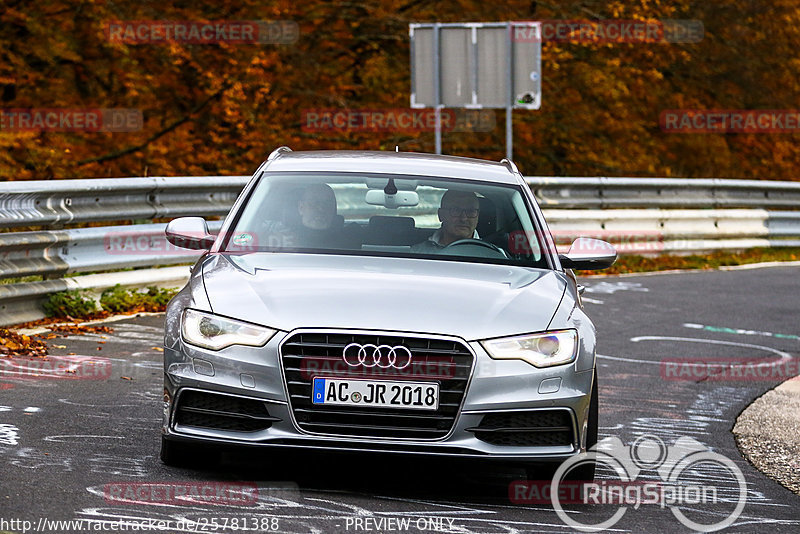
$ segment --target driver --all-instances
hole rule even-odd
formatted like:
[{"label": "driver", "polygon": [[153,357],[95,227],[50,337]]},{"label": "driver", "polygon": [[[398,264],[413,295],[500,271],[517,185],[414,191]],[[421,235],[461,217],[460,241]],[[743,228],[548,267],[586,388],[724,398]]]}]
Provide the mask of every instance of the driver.
[{"label": "driver", "polygon": [[411,246],[411,252],[428,253],[436,253],[451,243],[463,239],[480,239],[476,230],[480,210],[478,196],[473,192],[454,190],[448,190],[442,197],[438,215],[441,227],[426,241]]}]

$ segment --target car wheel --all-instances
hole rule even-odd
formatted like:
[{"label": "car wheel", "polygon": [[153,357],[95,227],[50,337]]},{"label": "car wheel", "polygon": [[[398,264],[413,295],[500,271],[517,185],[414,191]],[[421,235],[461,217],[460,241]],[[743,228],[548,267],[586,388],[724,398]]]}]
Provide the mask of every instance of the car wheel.
[{"label": "car wheel", "polygon": [[[587,425],[587,433],[586,446],[587,450],[591,449],[598,441],[598,422],[599,402],[597,373],[595,369]],[[595,479],[596,461],[587,461],[582,463],[565,474],[564,480],[591,482]],[[528,480],[543,480],[552,477],[560,464],[550,464],[542,465],[540,464],[526,467],[526,473]]]},{"label": "car wheel", "polygon": [[588,451],[597,444],[598,438],[598,423],[599,401],[599,390],[597,373],[596,368],[593,374],[594,379],[589,411],[587,429],[587,440],[586,447]]},{"label": "car wheel", "polygon": [[189,444],[168,440],[162,436],[161,441],[160,460],[166,465],[176,467],[181,467],[190,466],[198,460],[197,449]]},{"label": "car wheel", "polygon": [[[591,396],[587,426],[587,432],[586,445],[587,451],[596,445],[598,440],[598,422],[599,402],[597,373],[595,369],[594,375],[593,388]],[[596,465],[596,461],[582,463],[566,475],[566,480],[591,482],[595,479]]]}]

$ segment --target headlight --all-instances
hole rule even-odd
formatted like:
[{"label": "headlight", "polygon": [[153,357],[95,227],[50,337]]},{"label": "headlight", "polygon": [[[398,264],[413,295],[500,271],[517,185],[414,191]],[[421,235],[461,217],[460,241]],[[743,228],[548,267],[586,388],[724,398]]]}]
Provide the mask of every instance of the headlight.
[{"label": "headlight", "polygon": [[493,359],[520,359],[536,367],[547,367],[571,363],[576,358],[578,336],[576,330],[563,330],[532,334],[482,341],[481,344]]},{"label": "headlight", "polygon": [[275,334],[275,330],[252,324],[225,318],[211,314],[189,309],[185,309],[183,313],[181,330],[183,339],[188,343],[212,350],[218,350],[233,345],[262,346]]}]

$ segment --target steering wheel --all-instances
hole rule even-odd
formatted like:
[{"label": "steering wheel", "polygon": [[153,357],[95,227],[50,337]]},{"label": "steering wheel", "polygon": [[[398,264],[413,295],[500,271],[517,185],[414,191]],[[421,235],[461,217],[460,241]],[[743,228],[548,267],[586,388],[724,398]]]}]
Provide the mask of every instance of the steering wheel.
[{"label": "steering wheel", "polygon": [[508,258],[508,256],[504,250],[493,244],[479,239],[471,238],[467,238],[463,239],[457,240],[449,244],[444,247],[444,250],[463,245],[477,245],[491,250],[500,254],[504,258]]}]

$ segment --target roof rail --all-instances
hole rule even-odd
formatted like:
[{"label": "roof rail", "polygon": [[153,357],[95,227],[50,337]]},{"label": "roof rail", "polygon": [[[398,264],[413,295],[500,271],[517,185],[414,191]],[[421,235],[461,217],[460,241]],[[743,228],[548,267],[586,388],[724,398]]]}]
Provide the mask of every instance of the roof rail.
[{"label": "roof rail", "polygon": [[503,158],[500,162],[502,164],[506,166],[511,172],[516,174],[520,174],[520,173],[517,167],[514,162],[507,158]]},{"label": "roof rail", "polygon": [[293,150],[287,146],[281,146],[272,151],[269,155],[266,161],[270,161],[276,158],[280,155],[284,153],[290,152]]}]

